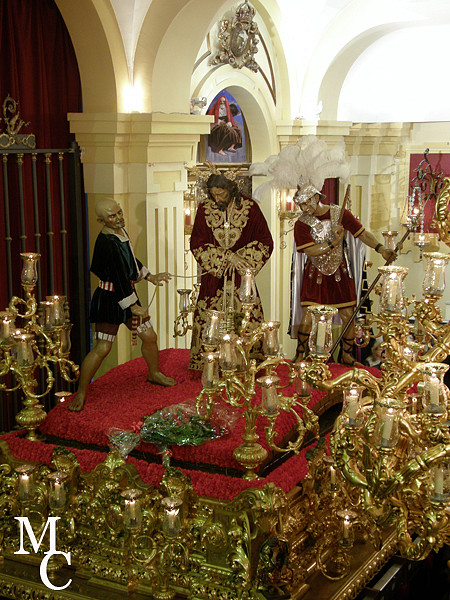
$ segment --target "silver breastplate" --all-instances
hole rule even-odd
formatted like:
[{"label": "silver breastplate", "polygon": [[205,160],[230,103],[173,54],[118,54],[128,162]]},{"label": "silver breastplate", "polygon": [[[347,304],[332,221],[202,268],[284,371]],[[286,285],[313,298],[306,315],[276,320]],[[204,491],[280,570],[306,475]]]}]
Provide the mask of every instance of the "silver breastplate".
[{"label": "silver breastplate", "polygon": [[[313,239],[316,244],[320,244],[332,239],[332,231],[338,224],[340,212],[340,207],[336,205],[330,205],[330,220],[320,220],[316,217],[312,215],[301,215],[298,219],[310,226],[311,230],[310,232]],[[343,246],[341,242],[338,246],[321,256],[312,257],[308,257],[314,266],[324,275],[331,275],[336,272],[343,259]]]}]

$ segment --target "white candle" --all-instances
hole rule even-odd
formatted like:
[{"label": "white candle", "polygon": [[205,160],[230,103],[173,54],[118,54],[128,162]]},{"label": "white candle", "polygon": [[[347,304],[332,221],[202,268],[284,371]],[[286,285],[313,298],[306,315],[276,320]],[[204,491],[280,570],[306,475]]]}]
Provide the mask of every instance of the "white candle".
[{"label": "white candle", "polygon": [[58,504],[59,503],[61,499],[62,485],[58,480],[55,480],[54,488],[55,500]]},{"label": "white candle", "polygon": [[428,385],[429,396],[430,402],[431,405],[438,406],[439,404],[439,393],[440,383],[438,378],[434,377],[429,380]]},{"label": "white candle", "polygon": [[29,495],[30,487],[30,478],[28,474],[26,473],[22,473],[20,477],[20,480],[22,495],[23,496],[25,497]]},{"label": "white candle", "polygon": [[387,284],[387,303],[386,308],[389,310],[395,310],[397,301],[398,287],[398,283],[397,279],[393,279],[389,278]]},{"label": "white candle", "polygon": [[357,412],[357,408],[358,392],[355,390],[350,390],[348,394],[348,407],[347,409],[350,422],[354,422],[356,418]]},{"label": "white candle", "polygon": [[323,352],[325,344],[326,335],[326,331],[327,325],[325,321],[319,320],[318,323],[317,328],[316,347],[316,351],[320,353],[321,352]]},{"label": "white candle", "polygon": [[136,520],[136,501],[137,500],[133,499],[128,502],[129,510],[130,520]]},{"label": "white candle", "polygon": [[336,471],[333,465],[330,465],[330,483],[332,486],[336,485]]},{"label": "white candle", "polygon": [[385,417],[382,430],[382,439],[381,443],[383,447],[384,446],[388,445],[388,443],[391,437],[394,419],[394,415],[393,414],[388,412]]},{"label": "white candle", "polygon": [[276,411],[278,404],[277,390],[275,386],[271,385],[271,386],[266,388],[265,390],[266,394],[266,400],[267,412],[271,413]]},{"label": "white candle", "polygon": [[343,539],[348,541],[350,536],[350,530],[351,524],[350,520],[348,516],[346,516],[343,521]]},{"label": "white candle", "polygon": [[434,491],[436,495],[443,495],[444,491],[444,484],[443,469],[439,467],[438,466],[435,470],[434,487]]}]

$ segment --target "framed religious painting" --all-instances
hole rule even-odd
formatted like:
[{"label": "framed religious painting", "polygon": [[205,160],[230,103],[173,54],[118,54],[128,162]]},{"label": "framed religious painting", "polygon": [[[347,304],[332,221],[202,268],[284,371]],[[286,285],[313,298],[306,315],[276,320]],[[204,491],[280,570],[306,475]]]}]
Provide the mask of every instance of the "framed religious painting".
[{"label": "framed religious painting", "polygon": [[244,116],[235,98],[227,90],[223,90],[211,101],[205,113],[214,117],[209,135],[201,136],[198,152],[198,163],[208,161],[217,164],[223,164],[251,163],[251,151],[250,142]]}]

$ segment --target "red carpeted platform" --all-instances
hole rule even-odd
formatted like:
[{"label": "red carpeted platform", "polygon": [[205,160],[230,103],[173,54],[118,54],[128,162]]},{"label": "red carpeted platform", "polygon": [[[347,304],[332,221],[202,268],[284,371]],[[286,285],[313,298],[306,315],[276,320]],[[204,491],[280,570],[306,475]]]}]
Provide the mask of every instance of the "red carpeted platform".
[{"label": "red carpeted platform", "polygon": [[[135,359],[117,367],[90,384],[88,397],[84,409],[78,413],[67,410],[70,399],[52,409],[40,431],[45,435],[45,442],[31,442],[23,438],[19,431],[4,435],[1,439],[7,441],[12,452],[18,458],[49,464],[55,445],[63,445],[71,449],[78,458],[82,471],[89,471],[104,460],[109,449],[108,431],[112,426],[124,430],[139,429],[144,417],[161,408],[194,400],[201,390],[200,374],[188,371],[189,351],[169,349],[160,352],[160,370],[178,380],[178,386],[166,388],[146,383],[146,366],[143,358]],[[239,416],[231,433],[198,446],[172,446],[171,464],[179,468],[190,477],[197,494],[229,499],[249,487],[260,487],[272,482],[287,492],[303,478],[307,469],[304,449],[298,456],[289,457],[285,462],[280,462],[280,455],[271,454],[264,470],[265,478],[250,482],[241,479],[243,468],[233,459],[233,450],[242,443],[242,434],[244,430],[244,419]],[[164,471],[158,446],[141,442],[130,455],[127,460],[135,465],[143,481],[149,484],[158,484]],[[282,413],[277,420],[278,441],[287,436],[295,423],[294,415]],[[267,421],[262,417],[258,423],[257,431],[260,436],[260,443],[268,449],[265,442],[265,428]],[[314,390],[309,405],[313,409],[323,398],[325,393]],[[288,367],[282,366],[277,370],[283,385],[288,383]],[[344,366],[335,364],[330,366],[333,377],[346,370]],[[284,390],[284,395],[292,395],[294,388],[294,384]],[[367,369],[376,374],[380,373],[375,369]]]}]

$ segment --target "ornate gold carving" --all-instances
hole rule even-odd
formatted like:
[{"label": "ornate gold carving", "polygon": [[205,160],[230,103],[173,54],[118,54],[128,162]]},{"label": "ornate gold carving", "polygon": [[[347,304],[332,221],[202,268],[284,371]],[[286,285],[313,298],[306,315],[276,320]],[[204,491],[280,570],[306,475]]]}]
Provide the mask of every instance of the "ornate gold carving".
[{"label": "ornate gold carving", "polygon": [[6,125],[6,132],[0,132],[0,148],[29,148],[34,149],[36,145],[34,134],[18,134],[22,127],[26,127],[31,123],[21,120],[18,108],[19,103],[8,94],[8,95],[3,102],[2,107],[3,120]]},{"label": "ornate gold carving", "polygon": [[218,36],[218,52],[210,60],[210,65],[229,64],[234,68],[240,69],[245,67],[255,72],[260,68],[255,60],[255,55],[258,50],[257,46],[259,41],[259,32],[257,24],[253,21],[255,14],[255,9],[248,4],[248,0],[245,0],[236,10],[233,18],[223,18],[220,24]]}]

